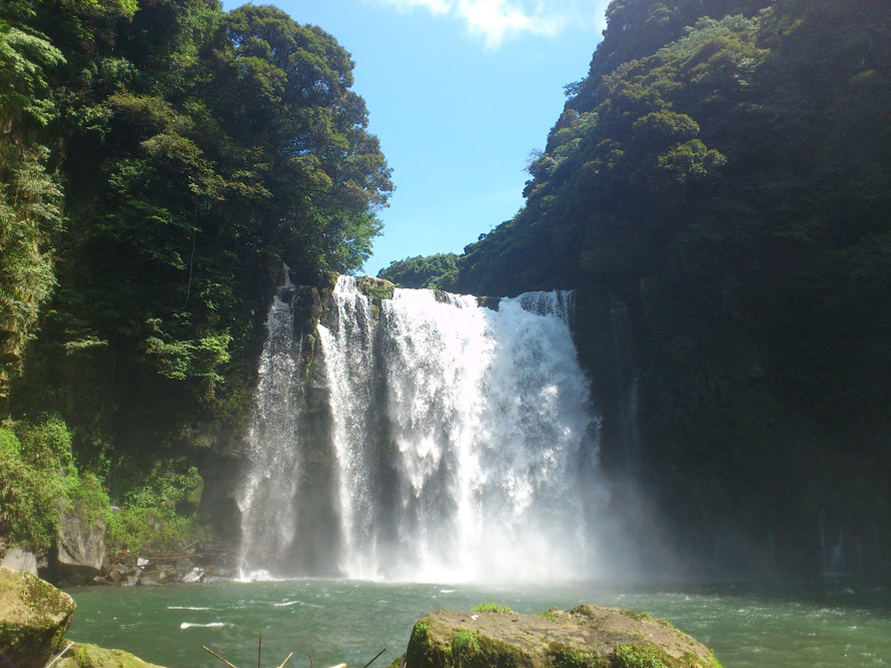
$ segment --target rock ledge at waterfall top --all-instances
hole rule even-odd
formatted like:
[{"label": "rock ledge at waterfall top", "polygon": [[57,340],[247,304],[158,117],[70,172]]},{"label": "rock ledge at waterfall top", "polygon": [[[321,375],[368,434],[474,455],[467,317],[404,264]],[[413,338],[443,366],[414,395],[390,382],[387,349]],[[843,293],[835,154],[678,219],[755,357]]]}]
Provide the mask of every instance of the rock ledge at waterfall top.
[{"label": "rock ledge at waterfall top", "polygon": [[663,621],[646,614],[584,604],[570,612],[554,610],[538,615],[527,615],[511,612],[488,612],[470,613],[442,610],[428,613],[415,624],[407,649],[404,664],[405,668],[483,668],[489,666],[535,668],[641,668],[655,666],[662,668],[720,668],[718,661],[707,647]]}]

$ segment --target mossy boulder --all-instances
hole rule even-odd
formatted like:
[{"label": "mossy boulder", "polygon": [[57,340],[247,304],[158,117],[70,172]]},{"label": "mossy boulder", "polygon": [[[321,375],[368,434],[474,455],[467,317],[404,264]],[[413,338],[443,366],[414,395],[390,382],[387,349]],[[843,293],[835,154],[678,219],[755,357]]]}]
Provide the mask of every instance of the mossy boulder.
[{"label": "mossy boulder", "polygon": [[370,299],[392,299],[394,295],[395,285],[388,280],[374,277],[364,276],[356,277],[356,283],[357,289]]},{"label": "mossy boulder", "polygon": [[482,668],[486,667],[521,668],[720,668],[720,664],[708,648],[669,624],[644,613],[634,613],[623,609],[584,605],[570,611],[551,610],[541,615],[526,615],[513,612],[484,612],[470,613],[442,610],[429,613],[415,624],[405,655],[405,668]]},{"label": "mossy boulder", "polygon": [[65,654],[63,658],[56,664],[59,668],[162,668],[154,664],[148,663],[128,653],[119,650],[107,649],[88,644],[75,643]]},{"label": "mossy boulder", "polygon": [[4,657],[18,668],[42,668],[59,647],[63,635],[70,625],[75,606],[73,599],[48,583],[29,573],[20,573],[0,565],[0,658]]}]

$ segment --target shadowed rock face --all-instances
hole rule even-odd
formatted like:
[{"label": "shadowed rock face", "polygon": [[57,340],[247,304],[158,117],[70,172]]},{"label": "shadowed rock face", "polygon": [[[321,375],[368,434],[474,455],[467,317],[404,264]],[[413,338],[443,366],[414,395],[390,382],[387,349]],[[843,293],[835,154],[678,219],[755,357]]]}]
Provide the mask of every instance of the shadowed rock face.
[{"label": "shadowed rock face", "polygon": [[643,668],[648,665],[669,668],[721,668],[708,648],[672,626],[645,613],[636,613],[620,609],[583,605],[569,612],[553,610],[537,615],[525,615],[512,612],[491,612],[467,613],[445,610],[429,613],[415,624],[405,657],[406,668],[481,668],[490,666],[528,668]]},{"label": "shadowed rock face", "polygon": [[17,668],[42,668],[57,649],[70,623],[76,605],[71,597],[31,574],[16,572],[0,565],[0,659],[4,658]]},{"label": "shadowed rock face", "polygon": [[106,571],[106,547],[104,541],[106,530],[105,522],[101,520],[92,523],[85,521],[77,511],[60,508],[60,527],[58,532],[55,569],[58,580],[78,584],[82,584]]}]

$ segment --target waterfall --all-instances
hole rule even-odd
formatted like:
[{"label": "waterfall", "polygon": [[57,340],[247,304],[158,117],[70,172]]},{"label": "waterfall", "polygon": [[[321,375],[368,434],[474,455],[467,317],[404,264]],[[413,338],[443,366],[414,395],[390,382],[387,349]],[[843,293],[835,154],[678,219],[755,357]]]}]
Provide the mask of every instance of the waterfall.
[{"label": "waterfall", "polygon": [[[248,438],[251,465],[239,490],[237,500],[242,520],[242,537],[239,562],[243,577],[251,565],[261,563],[273,571],[282,568],[294,537],[297,520],[297,507],[291,500],[296,496],[298,475],[301,463],[301,451],[298,445],[302,411],[299,375],[299,342],[295,340],[294,317],[294,287],[290,281],[288,268],[283,267],[284,281],[274,298],[266,320],[266,341],[260,359],[258,383],[254,398],[254,415]],[[254,573],[253,577],[262,577],[262,573]]]},{"label": "waterfall", "polygon": [[[318,331],[320,359],[314,372],[325,387],[328,429],[326,446],[331,469],[331,524],[312,528],[318,535],[300,535],[300,540],[316,541],[325,535],[333,547],[329,557],[341,575],[352,578],[450,582],[463,581],[547,581],[591,578],[601,574],[597,548],[599,510],[603,504],[597,468],[599,420],[592,410],[587,381],[579,366],[569,330],[573,303],[571,292],[531,293],[499,301],[497,310],[480,307],[476,298],[426,290],[396,290],[393,299],[371,300],[358,290],[354,277],[340,277]],[[273,391],[261,368],[254,438],[276,438],[279,430],[263,424],[264,391]],[[301,409],[292,405],[274,414],[294,426],[281,428],[292,434],[298,431]],[[300,450],[308,445],[292,438],[287,465],[300,469]],[[263,364],[268,364],[267,355],[289,355],[285,348],[273,353],[271,324]],[[270,554],[292,534],[278,526]],[[303,499],[301,491],[276,488],[284,499]],[[270,537],[257,531],[243,537],[266,545]],[[275,524],[294,523],[285,513],[276,513]],[[255,454],[255,469],[271,456]],[[269,567],[282,573],[284,565],[272,560]]]}]

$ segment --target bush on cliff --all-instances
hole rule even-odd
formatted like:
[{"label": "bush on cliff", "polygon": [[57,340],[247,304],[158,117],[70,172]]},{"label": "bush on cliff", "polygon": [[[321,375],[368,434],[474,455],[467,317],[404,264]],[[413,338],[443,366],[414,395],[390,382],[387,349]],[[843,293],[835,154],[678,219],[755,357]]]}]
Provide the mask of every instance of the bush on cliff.
[{"label": "bush on cliff", "polygon": [[108,527],[107,542],[112,549],[138,550],[143,547],[177,546],[196,539],[209,537],[209,531],[186,514],[200,497],[203,481],[195,468],[186,466],[183,460],[162,460],[156,463],[143,481],[127,494],[121,508],[113,511],[103,478],[90,470],[79,470],[71,449],[72,436],[65,422],[55,414],[35,420],[5,421],[0,428],[0,534],[9,544],[25,546],[39,552],[49,548],[59,528],[59,510],[75,508],[88,523],[103,519]]}]

